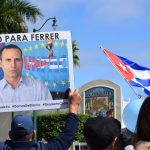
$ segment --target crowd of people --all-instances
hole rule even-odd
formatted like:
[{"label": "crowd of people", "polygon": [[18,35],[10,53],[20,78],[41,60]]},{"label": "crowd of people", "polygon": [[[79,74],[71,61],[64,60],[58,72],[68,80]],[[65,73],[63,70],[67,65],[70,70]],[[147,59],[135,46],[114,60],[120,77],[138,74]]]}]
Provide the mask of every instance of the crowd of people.
[{"label": "crowd of people", "polygon": [[[147,97],[143,102],[139,111],[137,119],[136,127],[134,132],[132,132],[126,128],[123,132],[121,128],[121,123],[116,119],[112,117],[105,117],[101,116],[93,117],[89,118],[84,124],[83,133],[89,150],[150,150],[150,109],[150,97]],[[31,117],[26,115],[16,115],[13,119],[11,125],[11,129],[9,133],[10,140],[6,140],[5,142],[0,142],[0,150],[8,150],[6,149],[13,150],[29,149],[48,150],[68,150],[73,141],[77,129],[78,123],[78,115],[77,117],[78,108],[81,102],[81,97],[78,90],[74,91],[70,90],[69,95],[69,110],[63,132],[58,137],[47,143],[37,142],[34,141],[35,134],[33,126],[33,122]]]},{"label": "crowd of people", "polygon": [[111,117],[102,117],[100,116],[93,118],[88,119],[84,126],[83,132],[85,137],[85,139],[90,150],[150,150],[150,97],[147,97],[142,103],[140,106],[139,111],[136,115],[137,115],[137,119],[135,129],[131,131],[127,128],[123,129],[121,129],[121,125],[119,121],[118,120]]}]

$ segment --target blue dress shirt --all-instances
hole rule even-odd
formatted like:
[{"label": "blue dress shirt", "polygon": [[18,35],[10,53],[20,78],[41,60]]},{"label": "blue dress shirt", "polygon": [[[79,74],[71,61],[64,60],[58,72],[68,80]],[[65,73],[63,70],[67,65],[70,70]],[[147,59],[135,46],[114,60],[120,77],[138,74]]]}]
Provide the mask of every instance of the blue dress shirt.
[{"label": "blue dress shirt", "polygon": [[16,102],[22,102],[33,101],[37,101],[52,100],[52,97],[48,88],[39,81],[36,81],[30,78],[21,77],[21,78],[16,88],[14,89],[4,78],[1,80],[0,81],[0,103],[2,104]]}]

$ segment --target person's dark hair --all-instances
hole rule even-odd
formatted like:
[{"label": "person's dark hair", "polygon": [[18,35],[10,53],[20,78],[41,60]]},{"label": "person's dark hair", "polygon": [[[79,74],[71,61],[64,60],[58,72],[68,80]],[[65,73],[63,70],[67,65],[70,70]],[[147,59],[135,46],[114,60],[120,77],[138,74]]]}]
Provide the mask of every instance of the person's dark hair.
[{"label": "person's dark hair", "polygon": [[124,150],[124,146],[125,147],[129,145],[132,145],[133,143],[133,139],[135,136],[135,134],[131,132],[131,131],[126,128],[122,128],[124,129],[121,129],[121,133],[120,137],[119,137],[117,142],[119,142],[117,144],[119,148],[118,147],[119,150],[123,149]]},{"label": "person's dark hair", "polygon": [[29,141],[29,140],[32,135],[32,133],[27,135],[25,133],[26,130],[23,128],[18,128],[16,133],[14,135],[14,133],[10,131],[10,134],[9,132],[10,139],[17,141]]},{"label": "person's dark hair", "polygon": [[90,148],[90,150],[101,150],[107,148],[112,145],[113,141],[114,143],[115,138],[119,136],[121,132],[121,126],[120,122],[116,119],[108,117],[103,117],[99,116],[97,117],[88,119],[85,124],[84,127],[83,131],[85,139]]},{"label": "person's dark hair", "polygon": [[21,54],[21,58],[22,56],[22,51],[18,46],[13,44],[8,44],[10,45],[7,45],[1,48],[0,51],[0,60],[2,58],[2,54],[5,48],[6,49],[10,49],[14,48],[15,49],[19,49],[19,50]]},{"label": "person's dark hair", "polygon": [[136,130],[136,139],[137,141],[141,140],[146,141],[150,141],[150,97],[147,97],[144,101],[140,109],[137,121]]}]

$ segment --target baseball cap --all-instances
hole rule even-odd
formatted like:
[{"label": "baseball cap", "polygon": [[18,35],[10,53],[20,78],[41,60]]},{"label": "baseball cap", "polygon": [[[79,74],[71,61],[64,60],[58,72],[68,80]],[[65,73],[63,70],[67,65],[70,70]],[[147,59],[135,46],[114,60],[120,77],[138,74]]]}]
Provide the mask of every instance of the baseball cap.
[{"label": "baseball cap", "polygon": [[23,114],[19,115],[16,115],[13,119],[11,125],[11,132],[12,134],[21,135],[23,136],[28,135],[33,132],[33,122],[31,117],[27,115]]}]

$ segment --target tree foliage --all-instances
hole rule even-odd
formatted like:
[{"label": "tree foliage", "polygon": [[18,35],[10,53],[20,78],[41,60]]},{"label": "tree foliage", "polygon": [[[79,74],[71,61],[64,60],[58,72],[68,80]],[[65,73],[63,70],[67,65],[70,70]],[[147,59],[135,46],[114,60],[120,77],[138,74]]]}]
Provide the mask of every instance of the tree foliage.
[{"label": "tree foliage", "polygon": [[73,60],[74,68],[76,66],[80,67],[80,60],[78,54],[77,56],[77,52],[79,49],[75,40],[73,41],[72,42],[73,56]]},{"label": "tree foliage", "polygon": [[[37,139],[40,140],[43,138],[48,141],[53,139],[60,135],[60,132],[61,134],[64,128],[66,117],[67,114],[54,113],[54,114],[45,115],[39,116],[37,116]],[[74,141],[78,141],[83,142],[84,140],[83,130],[84,124],[85,123],[87,119],[91,117],[90,115],[79,114],[78,116],[79,118],[78,126]]]},{"label": "tree foliage", "polygon": [[43,16],[39,9],[35,6],[24,0],[0,0],[0,32],[1,34],[8,33],[18,33],[27,32],[28,30],[27,26],[26,25],[26,21],[28,21],[34,24],[38,17],[42,17]]},{"label": "tree foliage", "polygon": [[[40,10],[40,9],[26,1],[27,0],[0,0],[0,34],[13,33],[24,33],[28,32],[28,28],[26,24],[27,20],[28,21],[32,23],[35,23],[38,18],[43,16]],[[74,67],[77,66],[79,67],[80,66],[79,62],[80,60],[78,54],[77,56],[77,52],[79,49],[76,43],[76,41],[72,41],[73,55],[73,61]]]}]

